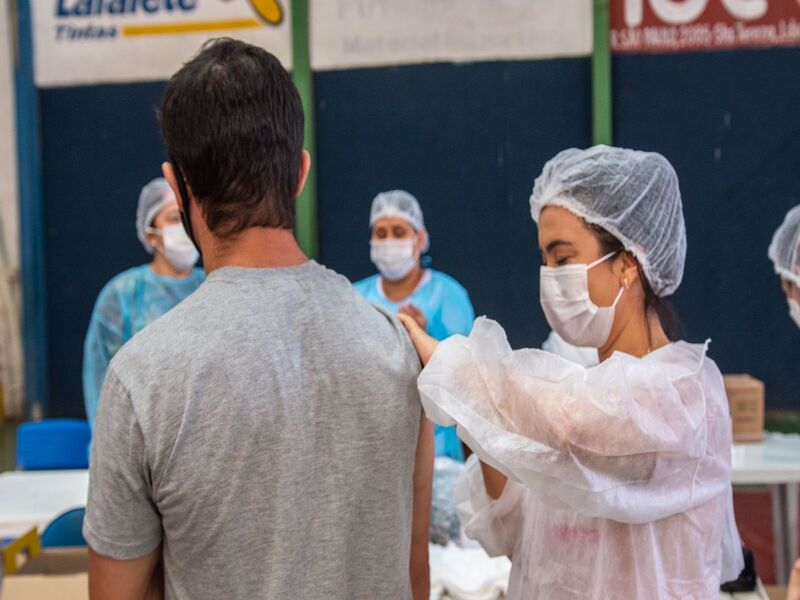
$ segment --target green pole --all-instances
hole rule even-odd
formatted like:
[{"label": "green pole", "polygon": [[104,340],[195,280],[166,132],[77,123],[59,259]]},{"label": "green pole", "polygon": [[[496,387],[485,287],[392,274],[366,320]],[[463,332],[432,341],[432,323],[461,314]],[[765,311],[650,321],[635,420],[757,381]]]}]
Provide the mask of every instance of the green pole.
[{"label": "green pole", "polygon": [[316,163],[313,82],[310,60],[309,27],[309,0],[291,0],[291,9],[293,61],[292,76],[301,98],[305,114],[304,146],[311,156],[311,169],[304,190],[297,200],[297,223],[296,232],[299,244],[305,253],[312,258],[318,258],[318,237],[317,204],[315,167]]},{"label": "green pole", "polygon": [[609,10],[609,0],[594,0],[593,25],[592,83],[593,93],[593,140],[595,144],[612,144],[612,107],[611,84],[611,66]]}]

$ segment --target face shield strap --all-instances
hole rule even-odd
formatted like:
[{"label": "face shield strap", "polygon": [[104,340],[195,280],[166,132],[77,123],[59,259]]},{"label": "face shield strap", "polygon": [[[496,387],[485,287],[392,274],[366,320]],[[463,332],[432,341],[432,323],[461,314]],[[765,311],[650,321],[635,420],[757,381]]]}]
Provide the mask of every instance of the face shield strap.
[{"label": "face shield strap", "polygon": [[191,223],[189,197],[187,186],[181,170],[176,161],[170,159],[181,198],[181,202],[180,215],[182,224],[189,238],[192,242],[198,252],[202,257],[202,252],[195,238]]}]

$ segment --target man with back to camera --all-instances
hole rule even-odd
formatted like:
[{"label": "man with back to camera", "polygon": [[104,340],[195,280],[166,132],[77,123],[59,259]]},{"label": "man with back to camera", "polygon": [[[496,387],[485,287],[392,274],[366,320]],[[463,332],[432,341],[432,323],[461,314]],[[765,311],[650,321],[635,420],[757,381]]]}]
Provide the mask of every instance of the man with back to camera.
[{"label": "man with back to camera", "polygon": [[131,340],[110,363],[97,418],[84,532],[90,547],[90,597],[105,600],[144,598],[149,594],[177,599],[258,598],[291,599],[428,598],[427,542],[433,450],[432,427],[421,412],[416,383],[420,363],[400,324],[359,297],[345,278],[306,258],[294,239],[295,203],[309,171],[310,157],[302,148],[304,115],[298,93],[278,60],[262,49],[235,40],[216,40],[206,46],[169,81],[161,108],[161,129],[171,161],[162,169],[180,201],[185,225],[203,255],[208,279],[193,295]]}]

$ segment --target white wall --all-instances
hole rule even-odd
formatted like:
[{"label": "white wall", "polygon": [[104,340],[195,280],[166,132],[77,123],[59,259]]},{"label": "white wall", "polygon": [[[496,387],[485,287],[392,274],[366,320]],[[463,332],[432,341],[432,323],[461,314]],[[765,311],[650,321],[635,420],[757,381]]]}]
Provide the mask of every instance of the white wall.
[{"label": "white wall", "polygon": [[586,0],[311,0],[310,29],[312,66],[316,69],[334,69],[415,63],[472,61],[506,59],[525,59],[589,55],[592,47],[592,2]]}]

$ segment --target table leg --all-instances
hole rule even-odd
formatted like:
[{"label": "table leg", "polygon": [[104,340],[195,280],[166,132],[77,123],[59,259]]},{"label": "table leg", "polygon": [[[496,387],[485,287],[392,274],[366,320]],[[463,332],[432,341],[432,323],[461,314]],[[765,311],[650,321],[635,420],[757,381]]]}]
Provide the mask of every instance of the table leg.
[{"label": "table leg", "polygon": [[776,484],[771,487],[772,513],[773,534],[774,542],[774,557],[776,581],[776,585],[786,585],[788,580],[787,561],[788,563],[788,551],[786,541],[787,524],[786,520],[787,512],[787,496],[785,492],[785,485],[781,484]]},{"label": "table leg", "polygon": [[800,510],[799,502],[800,484],[795,482],[789,483],[785,486],[786,498],[786,507],[787,513],[786,522],[788,534],[787,539],[788,544],[787,549],[787,576],[791,573],[794,563],[800,556],[800,531],[798,528],[798,513]]}]

